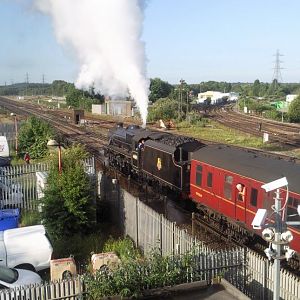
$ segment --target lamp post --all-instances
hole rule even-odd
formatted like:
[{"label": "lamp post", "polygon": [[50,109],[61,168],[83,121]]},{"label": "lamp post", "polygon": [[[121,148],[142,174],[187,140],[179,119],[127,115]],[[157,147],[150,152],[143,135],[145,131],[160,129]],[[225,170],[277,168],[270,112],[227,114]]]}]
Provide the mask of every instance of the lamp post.
[{"label": "lamp post", "polygon": [[17,115],[14,113],[9,114],[14,117],[15,134],[15,145],[16,157],[18,154],[18,130],[17,119]]},{"label": "lamp post", "polygon": [[179,93],[180,99],[179,98],[180,106],[180,111],[179,109],[180,113],[180,117],[182,116],[183,108],[183,92],[184,90],[183,85],[185,82],[182,78],[180,81],[180,95]]},{"label": "lamp post", "polygon": [[186,110],[185,119],[188,120],[189,106],[189,98],[190,94],[189,96],[190,91],[188,89],[186,92]]},{"label": "lamp post", "polygon": [[181,115],[181,99],[182,95],[181,94],[182,90],[181,89],[181,85],[179,86],[178,101],[178,115],[180,119]]},{"label": "lamp post", "polygon": [[58,167],[59,173],[61,176],[62,170],[62,154],[61,147],[60,143],[59,143],[55,140],[54,139],[50,139],[47,143],[47,146],[50,148],[58,148]]}]

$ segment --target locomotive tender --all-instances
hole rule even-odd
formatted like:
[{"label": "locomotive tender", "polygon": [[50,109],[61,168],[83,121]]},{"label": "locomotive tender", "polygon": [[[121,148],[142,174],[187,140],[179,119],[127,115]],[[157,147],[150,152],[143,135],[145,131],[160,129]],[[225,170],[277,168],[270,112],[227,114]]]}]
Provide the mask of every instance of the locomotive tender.
[{"label": "locomotive tender", "polygon": [[[239,233],[244,234],[243,228],[253,236],[253,230],[251,224],[258,208],[264,208],[268,210],[268,216],[271,218],[273,211],[271,207],[274,203],[274,192],[267,193],[260,187],[264,184],[285,176],[289,184],[289,192],[286,206],[287,215],[295,215],[287,218],[288,221],[299,221],[300,217],[297,213],[297,208],[300,203],[300,165],[295,163],[259,154],[247,149],[243,150],[224,145],[206,145],[192,138],[173,135],[169,133],[152,131],[132,124],[125,129],[122,124],[118,124],[116,128],[110,130],[107,151],[110,164],[127,174],[155,184],[160,184],[183,194],[188,194],[190,199],[194,201],[201,212],[213,222],[221,222],[232,227],[239,227]],[[300,254],[300,225],[287,226],[294,236],[290,246]],[[286,190],[281,188],[281,197],[284,205],[286,195]],[[272,222],[270,218],[267,222]]]}]

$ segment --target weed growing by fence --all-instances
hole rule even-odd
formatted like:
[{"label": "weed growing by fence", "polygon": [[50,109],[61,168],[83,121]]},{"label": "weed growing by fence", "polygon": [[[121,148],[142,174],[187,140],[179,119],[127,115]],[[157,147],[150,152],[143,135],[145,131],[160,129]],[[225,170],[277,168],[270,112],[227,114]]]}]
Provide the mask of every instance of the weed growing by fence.
[{"label": "weed growing by fence", "polygon": [[129,238],[121,239],[116,240],[111,237],[105,242],[105,244],[103,248],[103,252],[115,252],[118,256],[119,258],[123,260],[123,259],[136,258],[141,256],[140,252],[139,251],[135,246],[133,241]]},{"label": "weed growing by fence", "polygon": [[125,297],[138,297],[142,295],[144,290],[158,288],[168,286],[172,286],[178,284],[202,279],[202,272],[196,267],[195,260],[195,256],[191,254],[187,254],[180,256],[170,256],[164,257],[161,255],[159,250],[153,250],[150,255],[144,258],[130,258],[123,260],[117,268],[112,270],[99,270],[94,274],[86,274],[84,279],[86,283],[88,292],[96,299],[107,296],[119,295]]},{"label": "weed growing by fence", "polygon": [[21,220],[20,224],[22,227],[26,226],[30,226],[40,224],[41,220],[40,214],[38,211],[34,210],[29,210],[23,209],[21,212]]}]

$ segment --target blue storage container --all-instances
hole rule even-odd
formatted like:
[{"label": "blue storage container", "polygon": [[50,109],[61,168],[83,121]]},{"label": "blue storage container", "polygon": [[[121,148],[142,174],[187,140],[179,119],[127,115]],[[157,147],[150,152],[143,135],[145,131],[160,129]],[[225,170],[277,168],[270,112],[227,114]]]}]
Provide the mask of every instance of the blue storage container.
[{"label": "blue storage container", "polygon": [[19,209],[4,209],[0,210],[0,231],[2,231],[8,229],[17,228],[19,223]]}]

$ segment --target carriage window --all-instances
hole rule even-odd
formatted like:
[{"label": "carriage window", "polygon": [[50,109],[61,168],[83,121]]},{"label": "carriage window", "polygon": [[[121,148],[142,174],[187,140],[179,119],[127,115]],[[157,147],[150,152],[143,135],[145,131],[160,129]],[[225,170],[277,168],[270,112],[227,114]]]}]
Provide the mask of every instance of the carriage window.
[{"label": "carriage window", "polygon": [[229,200],[233,199],[232,198],[232,187],[233,177],[228,175],[225,175],[224,190],[224,197]]},{"label": "carriage window", "polygon": [[300,200],[299,200],[295,198],[290,196],[288,199],[288,206],[291,206],[297,209],[298,207],[299,204],[300,206]]},{"label": "carriage window", "polygon": [[[298,205],[300,205],[300,200],[297,199],[293,197],[289,197],[287,209],[287,221],[299,221],[299,216],[297,210]],[[298,230],[300,229],[300,225],[291,225],[291,227],[293,227],[297,229]]]},{"label": "carriage window", "polygon": [[300,206],[300,201],[294,198],[294,202],[293,205],[297,210],[298,206],[299,204]]},{"label": "carriage window", "polygon": [[251,188],[251,191],[250,204],[255,207],[257,206],[257,202],[258,190],[254,188]]},{"label": "carriage window", "polygon": [[237,192],[238,190],[237,196],[237,200],[242,201],[246,200],[245,199],[245,195],[246,189],[244,184],[238,183],[236,186]]},{"label": "carriage window", "polygon": [[201,165],[197,165],[196,170],[196,185],[201,186],[202,184],[202,167]]},{"label": "carriage window", "polygon": [[212,173],[210,172],[208,172],[207,177],[207,187],[212,187]]}]

